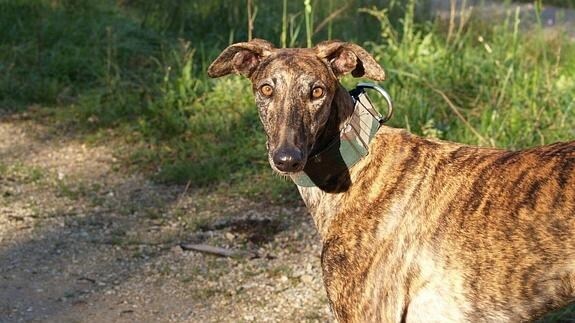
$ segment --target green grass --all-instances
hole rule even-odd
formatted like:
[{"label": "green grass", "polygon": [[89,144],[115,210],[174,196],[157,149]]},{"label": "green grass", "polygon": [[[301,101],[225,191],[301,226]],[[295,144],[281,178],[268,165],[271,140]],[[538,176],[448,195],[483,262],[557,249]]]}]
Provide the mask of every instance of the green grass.
[{"label": "green grass", "polygon": [[[123,163],[162,182],[220,189],[232,194],[260,196],[276,200],[295,199],[293,184],[274,176],[267,163],[264,138],[248,81],[237,76],[212,81],[205,76],[206,67],[228,43],[246,39],[246,4],[218,1],[202,4],[192,1],[170,2],[135,1],[123,3],[109,0],[94,1],[0,0],[0,108],[7,114],[25,110],[30,106],[41,106],[39,115],[51,116],[47,122],[62,126],[84,140],[106,143],[111,135],[127,143],[118,154]],[[518,31],[514,12],[510,12],[506,20],[488,24],[472,19],[451,29],[446,23],[425,19],[425,3],[383,1],[386,10],[368,6],[369,1],[357,1],[329,21],[330,11],[347,5],[343,0],[310,1],[312,12],[304,13],[304,0],[296,2],[273,2],[254,1],[254,35],[290,45],[305,45],[308,40],[319,41],[329,36],[359,42],[370,51],[388,72],[388,80],[383,83],[395,101],[396,113],[390,124],[420,134],[460,142],[517,149],[575,137],[575,46],[560,35],[545,35],[540,27],[527,34]],[[358,80],[346,78],[343,83],[352,88]]]},{"label": "green grass", "polygon": [[[404,33],[403,37],[389,38],[388,44],[373,44],[373,51],[390,73],[387,87],[396,102],[398,112],[393,119],[393,124],[408,128],[417,133],[423,133],[431,119],[438,135],[444,139],[474,144],[504,147],[515,149],[562,140],[572,139],[575,134],[575,91],[575,79],[572,75],[575,70],[575,46],[560,34],[546,35],[539,29],[534,30],[528,37],[517,30],[518,19],[512,12],[503,23],[492,27],[473,20],[463,27],[463,32],[449,41],[445,39],[441,25],[437,24],[421,30]],[[455,110],[461,114],[458,118]]]},{"label": "green grass", "polygon": [[26,184],[33,183],[37,183],[42,180],[45,179],[46,175],[45,171],[41,168],[23,165],[22,163],[6,164],[0,161],[0,181],[8,181]]}]

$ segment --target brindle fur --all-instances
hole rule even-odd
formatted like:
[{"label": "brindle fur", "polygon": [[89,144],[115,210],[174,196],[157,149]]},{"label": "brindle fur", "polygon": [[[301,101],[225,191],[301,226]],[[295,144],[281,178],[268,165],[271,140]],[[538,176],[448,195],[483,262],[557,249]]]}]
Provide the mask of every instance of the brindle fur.
[{"label": "brindle fur", "polygon": [[[322,266],[325,286],[333,313],[339,322],[431,322],[435,321],[510,322],[531,320],[575,300],[575,142],[559,143],[515,152],[469,146],[417,137],[405,131],[383,126],[370,145],[370,154],[341,176],[335,187],[298,188],[315,222],[323,243]],[[238,72],[251,79],[262,122],[268,138],[268,150],[272,167],[284,175],[292,175],[303,169],[306,158],[325,147],[338,132],[340,126],[351,114],[353,107],[346,91],[336,79],[346,73],[381,80],[385,76],[378,64],[360,46],[335,41],[322,43],[311,49],[275,49],[267,41],[255,40],[230,46],[211,65],[208,72],[212,78]],[[278,170],[272,157],[275,152],[286,147],[302,152],[303,164],[295,163],[288,172]],[[315,86],[322,86],[327,93],[319,100],[311,98],[310,91]],[[275,89],[272,97],[263,97],[258,89],[266,82]]]}]

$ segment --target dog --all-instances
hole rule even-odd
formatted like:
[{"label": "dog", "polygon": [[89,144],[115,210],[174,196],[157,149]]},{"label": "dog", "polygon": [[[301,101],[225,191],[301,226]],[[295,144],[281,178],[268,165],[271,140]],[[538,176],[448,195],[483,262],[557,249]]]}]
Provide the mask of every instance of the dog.
[{"label": "dog", "polygon": [[311,179],[312,185],[298,185],[299,191],[314,220],[323,245],[321,259],[323,279],[332,312],[338,322],[509,322],[532,320],[575,300],[575,142],[560,143],[519,151],[475,147],[418,137],[404,130],[381,126],[369,143],[367,154],[350,165],[339,163],[337,153],[324,153],[340,143],[341,133],[354,112],[354,101],[338,80],[346,73],[380,82],[386,77],[383,69],[367,51],[356,44],[338,41],[324,41],[311,48],[293,48],[277,49],[265,40],[255,39],[228,46],[207,69],[210,78],[238,73],[250,79],[261,121],[267,137],[267,148],[270,165],[278,173],[298,182],[304,175]]}]

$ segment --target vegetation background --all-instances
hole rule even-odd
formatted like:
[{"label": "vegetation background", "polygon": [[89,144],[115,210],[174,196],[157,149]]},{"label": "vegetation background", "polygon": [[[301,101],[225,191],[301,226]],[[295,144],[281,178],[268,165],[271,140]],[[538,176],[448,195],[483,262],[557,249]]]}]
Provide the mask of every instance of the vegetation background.
[{"label": "vegetation background", "polygon": [[[272,177],[264,153],[264,140],[247,82],[238,77],[219,80],[207,79],[205,71],[212,59],[230,43],[256,37],[267,39],[279,46],[309,46],[318,41],[335,38],[356,42],[365,46],[388,71],[389,78],[384,84],[396,102],[397,112],[390,124],[419,134],[468,143],[516,149],[573,137],[575,126],[574,90],[575,56],[573,43],[561,31],[550,35],[543,31],[543,24],[534,18],[532,32],[521,33],[524,23],[516,12],[503,10],[487,21],[473,16],[469,10],[453,12],[454,19],[445,21],[431,15],[431,1],[358,0],[274,1],[161,1],[1,0],[0,7],[0,106],[5,113],[21,112],[32,105],[40,107],[38,114],[64,124],[72,131],[84,134],[88,140],[102,140],[112,132],[133,144],[134,150],[129,152],[125,162],[139,169],[147,169],[159,181],[185,183],[189,181],[193,187],[224,187],[242,193],[270,195],[278,199],[291,185]],[[569,7],[573,2],[555,0],[557,4]],[[348,79],[345,83],[351,88],[357,80]],[[533,4],[540,9],[541,0]]]},{"label": "vegetation background", "polygon": [[[389,124],[421,135],[472,144],[517,149],[575,138],[575,41],[565,30],[548,28],[539,14],[545,4],[539,0],[532,2],[535,14],[525,14],[503,2],[498,11],[481,15],[459,4],[441,17],[431,10],[436,1],[361,0],[241,1],[63,0],[0,0],[0,119],[25,114],[37,122],[48,126],[61,136],[72,136],[89,145],[99,145],[119,141],[125,144],[117,154],[122,171],[143,173],[162,184],[186,184],[188,188],[230,196],[247,196],[279,203],[290,202],[298,198],[293,185],[273,175],[267,163],[263,134],[248,82],[239,76],[213,80],[206,77],[207,66],[226,45],[254,37],[268,39],[278,47],[309,46],[324,39],[339,39],[356,42],[370,51],[387,71],[388,79],[382,83],[395,101],[396,112]],[[573,0],[550,0],[544,3],[565,8],[575,8]],[[346,78],[344,84],[351,89],[358,80]],[[477,7],[485,7],[492,2],[475,1]],[[0,167],[3,176],[10,168]]]}]

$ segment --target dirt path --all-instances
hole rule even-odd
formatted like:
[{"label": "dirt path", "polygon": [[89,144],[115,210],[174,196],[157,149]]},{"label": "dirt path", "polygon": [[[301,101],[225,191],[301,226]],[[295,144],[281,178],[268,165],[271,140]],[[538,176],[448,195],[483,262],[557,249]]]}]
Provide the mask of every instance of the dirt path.
[{"label": "dirt path", "polygon": [[[122,171],[114,155],[113,142],[105,146],[88,146],[24,118],[11,118],[0,121],[0,322],[278,322],[329,321],[326,297],[321,282],[319,266],[320,247],[314,228],[302,205],[288,206],[272,205],[200,191],[186,192],[184,187],[155,185],[143,176]],[[184,250],[178,246],[182,242],[200,243],[249,251],[258,257],[222,258]]]}]

